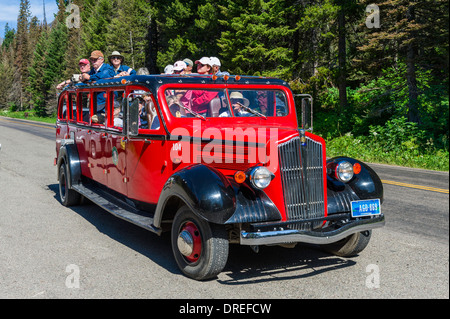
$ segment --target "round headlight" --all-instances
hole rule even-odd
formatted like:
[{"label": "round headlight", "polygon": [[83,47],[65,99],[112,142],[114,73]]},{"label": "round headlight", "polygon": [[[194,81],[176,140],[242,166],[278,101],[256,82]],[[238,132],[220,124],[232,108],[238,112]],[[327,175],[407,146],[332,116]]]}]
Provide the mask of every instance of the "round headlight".
[{"label": "round headlight", "polygon": [[259,189],[263,189],[267,187],[270,183],[272,179],[272,173],[265,167],[260,166],[253,169],[251,171],[249,175],[250,177],[250,181],[253,186]]},{"label": "round headlight", "polygon": [[343,161],[339,162],[336,168],[336,176],[339,180],[343,182],[347,182],[351,180],[353,177],[354,173],[352,164],[346,161]]}]

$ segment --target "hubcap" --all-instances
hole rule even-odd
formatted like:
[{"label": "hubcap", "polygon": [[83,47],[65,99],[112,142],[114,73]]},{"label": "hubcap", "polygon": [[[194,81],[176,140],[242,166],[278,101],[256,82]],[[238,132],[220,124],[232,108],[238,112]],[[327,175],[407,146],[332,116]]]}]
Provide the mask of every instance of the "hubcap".
[{"label": "hubcap", "polygon": [[182,226],[177,239],[177,246],[180,253],[185,257],[187,261],[192,262],[196,262],[200,257],[202,246],[200,232],[197,227],[193,222],[187,222]]},{"label": "hubcap", "polygon": [[178,248],[181,254],[185,256],[189,256],[192,254],[194,245],[193,243],[193,239],[191,235],[187,230],[183,230],[179,235],[177,241]]}]

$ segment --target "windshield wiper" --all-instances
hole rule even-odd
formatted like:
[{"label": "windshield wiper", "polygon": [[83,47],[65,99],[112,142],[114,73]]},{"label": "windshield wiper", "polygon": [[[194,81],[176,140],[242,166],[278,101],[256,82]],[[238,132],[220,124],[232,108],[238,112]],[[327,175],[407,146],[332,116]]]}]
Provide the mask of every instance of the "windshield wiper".
[{"label": "windshield wiper", "polygon": [[180,106],[185,110],[193,115],[198,118],[200,118],[204,120],[206,120],[206,118],[202,115],[197,113],[189,108],[185,106],[181,103],[175,103]]},{"label": "windshield wiper", "polygon": [[251,113],[259,116],[265,118],[263,119],[267,119],[267,117],[263,114],[256,111],[247,106],[246,106],[239,102],[235,102],[238,104],[247,111]]}]

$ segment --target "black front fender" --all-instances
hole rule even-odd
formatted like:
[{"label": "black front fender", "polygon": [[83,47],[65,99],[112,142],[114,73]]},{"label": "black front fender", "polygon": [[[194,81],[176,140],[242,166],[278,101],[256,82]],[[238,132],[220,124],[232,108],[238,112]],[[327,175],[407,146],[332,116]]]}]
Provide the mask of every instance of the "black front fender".
[{"label": "black front fender", "polygon": [[174,199],[179,200],[199,216],[210,222],[218,224],[228,224],[248,222],[276,220],[281,219],[281,215],[276,207],[264,192],[252,189],[246,184],[239,185],[214,168],[200,164],[196,164],[181,170],[172,175],[165,184],[159,198],[154,217],[154,226],[160,227],[166,207],[170,207],[170,201]]},{"label": "black front fender", "polygon": [[331,164],[344,160],[350,162],[352,165],[358,162],[361,166],[361,172],[355,175],[352,180],[347,183],[340,182],[333,177],[327,174],[327,191],[328,195],[327,199],[328,205],[328,213],[331,214],[341,212],[346,212],[350,211],[350,202],[355,200],[374,199],[380,199],[381,203],[383,200],[383,186],[381,180],[374,170],[364,163],[355,159],[347,157],[336,157],[327,161],[327,167]]}]

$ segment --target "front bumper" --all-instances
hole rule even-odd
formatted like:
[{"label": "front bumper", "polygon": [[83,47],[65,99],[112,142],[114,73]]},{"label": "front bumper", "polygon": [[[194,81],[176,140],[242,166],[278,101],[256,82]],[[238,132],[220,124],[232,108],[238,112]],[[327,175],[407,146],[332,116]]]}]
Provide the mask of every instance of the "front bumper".
[{"label": "front bumper", "polygon": [[340,228],[327,231],[321,230],[308,231],[289,229],[284,229],[269,231],[263,231],[249,232],[242,230],[240,234],[240,245],[265,245],[291,243],[328,244],[333,243],[343,239],[355,233],[371,230],[376,228],[383,227],[385,223],[385,218],[383,214],[375,217],[356,220],[352,221],[341,226]]}]

